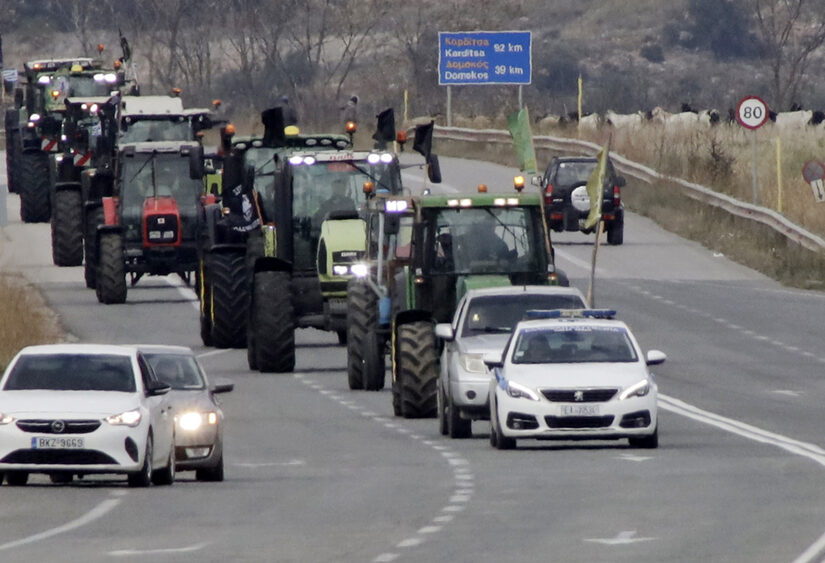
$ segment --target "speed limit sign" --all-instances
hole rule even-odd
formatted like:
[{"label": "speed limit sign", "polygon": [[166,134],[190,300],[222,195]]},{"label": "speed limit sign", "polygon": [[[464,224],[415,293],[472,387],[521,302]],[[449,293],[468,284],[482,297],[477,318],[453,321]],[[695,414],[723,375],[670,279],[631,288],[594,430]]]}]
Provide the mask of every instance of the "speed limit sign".
[{"label": "speed limit sign", "polygon": [[738,103],[736,114],[738,122],[744,127],[754,130],[762,126],[769,119],[769,110],[765,101],[756,96],[747,96]]}]

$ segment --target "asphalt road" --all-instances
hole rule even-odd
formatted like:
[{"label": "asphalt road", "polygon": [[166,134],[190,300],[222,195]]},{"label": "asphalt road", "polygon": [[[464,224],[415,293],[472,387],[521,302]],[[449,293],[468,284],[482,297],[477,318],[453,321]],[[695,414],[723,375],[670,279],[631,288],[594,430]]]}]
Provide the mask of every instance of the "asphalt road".
[{"label": "asphalt road", "polygon": [[[825,441],[822,437],[825,355],[820,334],[825,295],[786,289],[756,273],[664,231],[642,217],[627,213],[624,246],[600,246],[594,294],[597,306],[614,307],[632,327],[643,347],[665,350],[669,361],[655,369],[660,389],[660,447],[656,450],[632,450],[623,442],[520,442],[518,451],[495,451],[489,446],[487,423],[474,422],[474,439],[452,441],[439,435],[435,420],[394,419],[389,392],[354,392],[347,390],[344,350],[333,335],[311,330],[299,331],[296,372],[292,375],[265,375],[247,371],[245,352],[208,350],[199,343],[196,296],[176,278],[141,280],[124,305],[102,306],[84,285],[82,269],[52,267],[48,226],[19,224],[16,196],[8,197],[9,225],[0,230],[0,268],[22,271],[43,293],[72,337],[82,341],[170,343],[192,346],[212,377],[232,378],[237,388],[225,398],[227,480],[222,483],[200,483],[184,472],[172,488],[128,489],[123,481],[99,477],[60,487],[39,476],[26,488],[0,488],[0,558],[5,561],[243,561],[255,562],[524,561],[616,562],[705,561],[746,562],[821,561],[825,550]],[[514,171],[496,165],[444,158],[441,162],[445,183],[434,189],[466,192],[480,183],[509,190]],[[557,263],[580,289],[587,292],[594,236],[554,233]],[[407,184],[415,191],[424,186],[419,169],[406,171]]]}]

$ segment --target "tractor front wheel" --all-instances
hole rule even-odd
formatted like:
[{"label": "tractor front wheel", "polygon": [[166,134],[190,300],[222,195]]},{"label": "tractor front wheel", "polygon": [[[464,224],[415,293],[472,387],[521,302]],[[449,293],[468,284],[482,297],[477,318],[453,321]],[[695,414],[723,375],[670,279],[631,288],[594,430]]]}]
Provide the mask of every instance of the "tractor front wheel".
[{"label": "tractor front wheel", "polygon": [[99,302],[106,304],[118,304],[126,302],[127,289],[122,239],[120,233],[105,233],[100,236],[99,251],[99,265],[96,280],[96,292]]},{"label": "tractor front wheel", "polygon": [[251,324],[248,328],[252,333],[256,350],[257,368],[262,372],[288,373],[294,371],[295,361],[295,327],[291,288],[291,277],[290,272],[274,271],[255,272],[253,283],[253,296],[250,317]]},{"label": "tractor front wheel", "polygon": [[402,325],[397,328],[397,374],[396,378],[401,406],[401,413],[404,418],[431,418],[437,416],[437,383],[439,374],[438,357],[436,353],[436,341],[433,323],[426,321],[419,321]]},{"label": "tractor front wheel", "polygon": [[83,230],[82,201],[80,191],[76,189],[63,189],[54,193],[51,220],[51,232],[53,263],[58,266],[80,266],[83,261]]}]

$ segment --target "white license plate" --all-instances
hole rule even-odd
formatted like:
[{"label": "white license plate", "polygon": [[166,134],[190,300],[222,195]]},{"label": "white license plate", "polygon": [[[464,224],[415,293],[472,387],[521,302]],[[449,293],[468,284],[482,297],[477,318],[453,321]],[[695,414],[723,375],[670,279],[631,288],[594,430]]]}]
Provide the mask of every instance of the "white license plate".
[{"label": "white license plate", "polygon": [[32,449],[80,449],[84,448],[84,439],[76,437],[33,437],[31,440],[31,445]]},{"label": "white license plate", "polygon": [[563,405],[560,407],[562,416],[598,416],[600,413],[600,409],[599,405]]}]

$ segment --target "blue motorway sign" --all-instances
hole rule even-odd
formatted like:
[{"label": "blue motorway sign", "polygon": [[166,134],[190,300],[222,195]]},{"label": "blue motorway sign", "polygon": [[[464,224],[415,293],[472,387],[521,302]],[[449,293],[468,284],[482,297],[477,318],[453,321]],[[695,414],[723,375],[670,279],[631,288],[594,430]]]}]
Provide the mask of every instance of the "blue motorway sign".
[{"label": "blue motorway sign", "polygon": [[477,32],[439,32],[439,85],[478,84],[531,84],[531,31],[516,31],[494,32],[479,31]]}]

